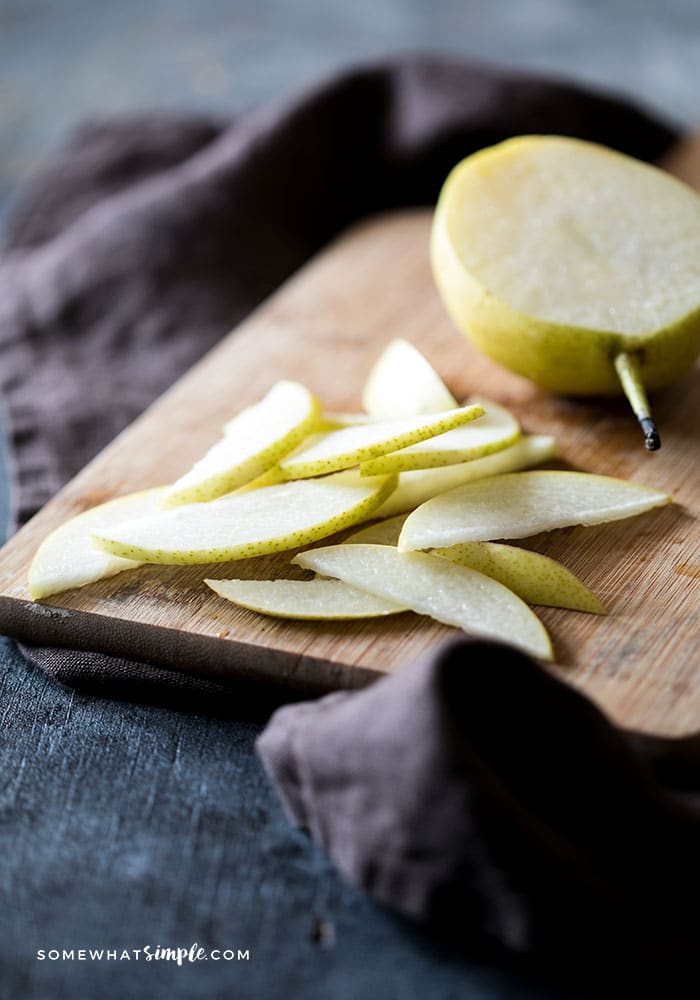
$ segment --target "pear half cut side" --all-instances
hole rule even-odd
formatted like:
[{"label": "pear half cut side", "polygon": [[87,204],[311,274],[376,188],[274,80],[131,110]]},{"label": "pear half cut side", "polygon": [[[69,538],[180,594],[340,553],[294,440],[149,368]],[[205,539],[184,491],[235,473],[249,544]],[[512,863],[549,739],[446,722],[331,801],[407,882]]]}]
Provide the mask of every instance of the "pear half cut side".
[{"label": "pear half cut side", "polygon": [[435,279],[445,305],[456,326],[490,358],[552,391],[572,395],[627,395],[645,433],[647,448],[659,446],[645,392],[672,384],[690,368],[700,350],[700,196],[689,187],[657,168],[591,142],[555,136],[521,136],[485,149],[460,162],[449,175],[440,194],[431,234],[431,260]]}]

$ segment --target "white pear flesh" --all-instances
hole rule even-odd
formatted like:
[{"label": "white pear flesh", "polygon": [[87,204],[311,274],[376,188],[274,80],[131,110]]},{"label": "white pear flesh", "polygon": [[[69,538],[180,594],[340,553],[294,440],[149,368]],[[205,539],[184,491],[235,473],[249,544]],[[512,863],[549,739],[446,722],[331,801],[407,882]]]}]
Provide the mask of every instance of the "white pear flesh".
[{"label": "white pear flesh", "polygon": [[325,431],[335,430],[358,425],[365,425],[376,422],[376,418],[364,412],[359,412],[325,411],[322,416],[318,431]]},{"label": "white pear flesh", "polygon": [[467,566],[498,581],[510,589],[529,604],[555,607],[596,614],[606,614],[605,608],[593,592],[582,583],[577,577],[557,561],[539,553],[509,545],[492,542],[469,542],[458,545],[430,550],[431,554],[445,558],[459,565]]},{"label": "white pear flesh", "polygon": [[408,515],[402,514],[387,519],[375,522],[354,532],[344,540],[344,544],[355,544],[359,543],[388,545],[396,547],[404,524]]},{"label": "white pear flesh", "polygon": [[205,583],[221,597],[242,607],[268,616],[302,620],[348,620],[381,617],[405,611],[404,607],[383,598],[374,596],[336,580],[316,579],[307,581],[291,580],[267,580],[263,581],[232,579],[222,580],[206,579]]},{"label": "white pear flesh", "polygon": [[189,503],[209,501],[234,490],[262,475],[304,440],[319,424],[321,417],[321,407],[315,396],[299,383],[284,380],[275,384],[261,401],[245,409],[225,425],[224,436],[184,475],[171,486],[164,497],[163,506],[167,508]]},{"label": "white pear flesh", "polygon": [[399,474],[397,488],[375,513],[375,517],[391,517],[400,513],[412,510],[432,498],[466,483],[539,465],[556,457],[556,440],[550,435],[528,435],[522,437],[514,444],[503,450],[481,458],[449,466],[403,472]]},{"label": "white pear flesh", "polygon": [[408,416],[415,414],[437,412],[459,406],[457,402],[440,377],[420,351],[404,339],[398,338],[389,343],[372,368],[363,389],[363,405],[367,413],[375,417]]},{"label": "white pear flesh", "polygon": [[390,419],[369,424],[348,427],[316,435],[280,463],[280,468],[287,479],[299,479],[323,475],[339,469],[345,469],[367,460],[447,431],[481,417],[484,411],[479,405],[468,405],[439,413]]},{"label": "white pear flesh", "polygon": [[542,659],[552,659],[551,643],[544,626],[523,601],[500,583],[473,570],[425,553],[402,553],[392,546],[364,544],[321,547],[298,554],[293,561],[304,568],[329,576],[378,596],[405,606],[415,612],[461,629],[470,634],[509,642]]},{"label": "white pear flesh", "polygon": [[167,487],[142,491],[117,498],[90,509],[72,518],[53,531],[41,544],[34,557],[29,570],[28,588],[33,599],[38,600],[106,578],[141,565],[138,561],[118,557],[93,547],[91,539],[92,532],[134,518],[147,516],[158,511]]},{"label": "white pear flesh", "polygon": [[[448,559],[456,564],[466,566],[499,581],[529,604],[557,607],[597,614],[606,614],[605,609],[597,597],[576,576],[555,560],[536,552],[495,542],[469,542],[445,548],[432,549],[430,554]],[[345,544],[379,544],[396,546],[408,515],[400,515],[370,525],[355,532],[345,539]]]},{"label": "white pear flesh", "polygon": [[508,474],[466,484],[432,499],[417,508],[406,520],[398,544],[400,550],[405,551],[452,546],[463,542],[526,537],[543,532],[574,525],[590,526],[634,516],[671,502],[671,497],[651,488],[620,479],[578,472],[537,470]]},{"label": "white pear flesh", "polygon": [[150,563],[183,565],[219,562],[248,558],[305,545],[364,520],[387,497],[395,485],[395,477],[363,479],[354,469],[319,480],[285,483],[247,492],[234,493],[208,503],[184,505],[142,518],[126,521],[95,533],[92,538],[96,546],[111,554]]},{"label": "white pear flesh", "polygon": [[452,465],[480,458],[505,449],[517,441],[521,434],[519,422],[510,411],[491,400],[473,396],[468,402],[483,406],[484,415],[474,422],[402,449],[368,461],[361,465],[362,475],[373,475]]}]

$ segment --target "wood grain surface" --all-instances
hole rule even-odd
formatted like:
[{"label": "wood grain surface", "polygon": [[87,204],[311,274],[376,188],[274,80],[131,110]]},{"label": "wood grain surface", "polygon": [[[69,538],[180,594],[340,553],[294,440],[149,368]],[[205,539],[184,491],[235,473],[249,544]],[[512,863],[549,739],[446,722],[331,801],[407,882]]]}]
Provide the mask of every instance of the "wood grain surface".
[{"label": "wood grain surface", "polygon": [[287,554],[207,567],[144,567],[38,604],[30,601],[25,580],[31,556],[47,533],[70,516],[115,496],[174,480],[217,438],[223,421],[262,395],[279,378],[297,378],[321,396],[328,408],[358,409],[362,382],[373,360],[389,340],[399,335],[420,346],[459,398],[477,390],[513,408],[527,431],[556,434],[563,467],[628,478],[673,493],[676,503],[641,517],[596,528],[564,529],[526,542],[564,563],[598,594],[611,612],[606,618],[553,609],[537,609],[552,636],[559,673],[581,687],[618,720],[630,726],[677,734],[696,727],[700,712],[698,580],[700,576],[700,464],[699,367],[652,402],[664,442],[660,453],[646,454],[637,425],[623,401],[573,400],[552,397],[480,356],[452,327],[433,288],[427,254],[430,213],[416,210],[373,219],[353,229],[302,270],[124,432],[10,541],[0,555],[0,631],[27,641],[110,652],[193,671],[257,677],[294,688],[320,690],[363,685],[381,673],[393,670],[455,631],[408,613],[388,620],[340,623],[274,621],[226,604],[200,582],[206,576],[266,577],[290,573]]}]

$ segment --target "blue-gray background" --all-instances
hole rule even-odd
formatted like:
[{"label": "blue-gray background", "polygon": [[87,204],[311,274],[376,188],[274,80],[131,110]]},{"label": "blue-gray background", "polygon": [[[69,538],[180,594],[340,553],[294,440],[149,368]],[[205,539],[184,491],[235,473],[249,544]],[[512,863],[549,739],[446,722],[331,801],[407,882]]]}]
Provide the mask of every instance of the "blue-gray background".
[{"label": "blue-gray background", "polygon": [[[3,997],[59,999],[76,995],[158,1000],[167,997],[301,998],[305,1000],[496,998],[554,996],[541,985],[481,963],[460,961],[441,952],[340,882],[327,860],[287,824],[251,750],[260,724],[78,696],[43,678],[23,660],[8,640],[0,641],[0,972]],[[349,60],[409,49],[441,51],[550,72],[633,95],[680,125],[699,124],[700,9],[695,0],[375,0],[344,4],[327,0],[119,0],[0,0],[0,220],[6,217],[20,184],[77,121],[87,117],[155,107],[225,113],[273,97]],[[251,948],[251,961],[234,964],[207,962],[181,970],[164,963],[53,963],[34,960],[37,948],[188,946],[195,940],[209,948]],[[7,472],[0,434],[0,527],[7,522]]]}]

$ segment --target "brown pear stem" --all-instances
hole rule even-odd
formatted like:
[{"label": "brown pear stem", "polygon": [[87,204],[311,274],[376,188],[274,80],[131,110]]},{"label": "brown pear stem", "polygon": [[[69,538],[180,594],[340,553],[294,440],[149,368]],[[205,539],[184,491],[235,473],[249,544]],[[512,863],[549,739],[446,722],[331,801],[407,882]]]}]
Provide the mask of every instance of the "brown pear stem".
[{"label": "brown pear stem", "polygon": [[648,451],[658,450],[662,445],[655,422],[651,414],[650,407],[642,379],[638,353],[621,352],[614,359],[614,364],[624,392],[641,427],[644,435],[645,446]]}]

